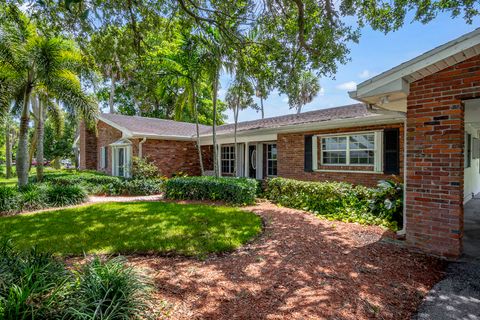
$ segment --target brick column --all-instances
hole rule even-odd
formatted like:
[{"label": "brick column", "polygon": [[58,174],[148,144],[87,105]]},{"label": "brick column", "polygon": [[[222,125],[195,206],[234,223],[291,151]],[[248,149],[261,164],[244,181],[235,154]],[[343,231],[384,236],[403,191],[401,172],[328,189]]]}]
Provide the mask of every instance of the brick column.
[{"label": "brick column", "polygon": [[86,127],[83,121],[80,124],[80,162],[79,166],[81,170],[97,170],[97,139],[95,129],[90,129]]}]

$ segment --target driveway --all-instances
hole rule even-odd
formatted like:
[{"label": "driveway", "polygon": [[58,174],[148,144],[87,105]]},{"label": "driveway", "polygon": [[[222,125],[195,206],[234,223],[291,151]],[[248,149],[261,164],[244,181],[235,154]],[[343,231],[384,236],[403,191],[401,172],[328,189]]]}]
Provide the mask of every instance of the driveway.
[{"label": "driveway", "polygon": [[418,320],[480,320],[480,203],[479,194],[474,199],[470,200],[464,207],[464,256],[457,262],[448,264],[446,277],[441,281],[435,285],[422,304],[417,315],[413,319]]},{"label": "driveway", "polygon": [[232,253],[200,259],[179,257],[133,256],[129,258],[131,264],[142,270],[153,279],[155,291],[155,305],[160,319],[350,319],[409,319],[416,311],[423,298],[443,274],[443,263],[436,259],[410,251],[390,241],[382,241],[391,234],[380,227],[369,227],[356,224],[327,221],[302,211],[278,207],[267,202],[248,209],[263,217],[265,225],[263,234],[248,245]]}]

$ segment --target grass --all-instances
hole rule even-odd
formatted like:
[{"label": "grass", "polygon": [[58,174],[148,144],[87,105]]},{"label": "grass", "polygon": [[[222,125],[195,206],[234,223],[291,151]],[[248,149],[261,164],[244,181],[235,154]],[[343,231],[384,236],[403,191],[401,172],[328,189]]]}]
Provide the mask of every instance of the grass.
[{"label": "grass", "polygon": [[51,211],[25,215],[20,215],[0,218],[0,236],[12,239],[19,249],[26,249],[36,245],[38,249],[45,250],[64,256],[88,254],[99,254],[166,253],[174,253],[192,256],[203,256],[210,253],[230,251],[242,245],[261,231],[261,219],[252,213],[235,208],[199,205],[187,205],[159,202],[138,202],[134,203],[110,203],[98,204],[76,208]]}]

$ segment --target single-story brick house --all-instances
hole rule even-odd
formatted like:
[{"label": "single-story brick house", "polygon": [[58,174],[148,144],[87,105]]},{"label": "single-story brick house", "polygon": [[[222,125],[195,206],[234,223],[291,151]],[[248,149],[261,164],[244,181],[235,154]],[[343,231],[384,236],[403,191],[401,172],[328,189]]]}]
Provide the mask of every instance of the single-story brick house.
[{"label": "single-story brick house", "polygon": [[[471,32],[359,84],[356,91],[348,93],[358,104],[238,123],[238,155],[233,145],[233,124],[219,126],[217,132],[218,161],[223,175],[232,175],[236,171],[237,175],[262,179],[271,175],[306,180],[337,180],[366,185],[375,185],[377,181],[395,175],[405,181],[405,201],[404,228],[407,244],[441,256],[456,257],[462,253],[463,217],[463,204],[480,191],[480,142],[479,138],[480,120],[480,29]],[[80,150],[80,168],[104,171],[110,174],[129,176],[128,165],[132,156],[147,156],[156,162],[162,173],[168,176],[180,171],[193,175],[199,174],[199,163],[196,145],[195,125],[172,121],[103,113],[98,119],[96,132],[82,128],[78,143]],[[212,170],[212,132],[209,126],[200,126],[203,159],[207,169]]]}]

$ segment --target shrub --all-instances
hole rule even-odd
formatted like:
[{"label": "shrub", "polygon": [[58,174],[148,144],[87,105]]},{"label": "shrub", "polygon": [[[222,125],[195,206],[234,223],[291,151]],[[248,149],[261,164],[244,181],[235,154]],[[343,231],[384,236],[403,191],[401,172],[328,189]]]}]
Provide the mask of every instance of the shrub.
[{"label": "shrub", "polygon": [[391,180],[381,180],[374,191],[370,201],[370,207],[375,215],[390,221],[394,221],[401,227],[403,224],[403,185],[399,181]]},{"label": "shrub", "polygon": [[79,204],[86,201],[87,197],[87,194],[83,187],[76,185],[59,185],[53,184],[48,186],[46,191],[47,203],[52,206],[66,206]]},{"label": "shrub", "polygon": [[160,178],[161,174],[154,162],[151,161],[147,158],[132,157],[132,177],[135,179],[153,179]]},{"label": "shrub", "polygon": [[0,244],[0,319],[10,320],[19,319],[133,319],[139,318],[146,313],[148,300],[148,287],[145,281],[136,274],[130,267],[126,266],[124,259],[119,257],[108,260],[101,260],[95,257],[73,272],[65,266],[64,262],[55,258],[52,254],[41,252],[34,248],[24,252],[15,250],[10,241],[2,240]]},{"label": "shrub", "polygon": [[16,252],[10,242],[4,240],[0,245],[0,313],[1,319],[60,319],[65,312],[68,304],[67,302],[73,283],[71,275],[64,267],[63,263],[55,258],[49,253],[43,253],[34,248],[29,251],[23,252]]},{"label": "shrub", "polygon": [[165,194],[167,199],[186,200],[214,200],[223,201],[234,204],[251,204],[255,202],[257,187],[257,181],[253,179],[245,178],[213,177],[207,176],[201,177],[183,177],[171,178],[165,182]]},{"label": "shrub", "polygon": [[76,319],[128,319],[139,318],[141,314],[145,312],[147,308],[147,297],[146,293],[148,288],[145,283],[133,269],[126,266],[124,258],[118,257],[105,261],[95,256],[93,259],[83,266],[79,273],[79,287],[76,293],[76,301],[75,306],[70,309],[69,313]]},{"label": "shrub", "polygon": [[16,188],[15,187],[1,186],[0,187],[0,213],[12,213],[18,211],[20,206],[21,201],[20,196]]},{"label": "shrub", "polygon": [[162,192],[163,188],[163,180],[157,179],[133,179],[131,180],[127,180],[122,183],[121,194],[130,195],[149,195],[158,194]]},{"label": "shrub", "polygon": [[47,198],[47,187],[44,185],[34,184],[30,184],[25,187],[21,189],[20,196],[21,209],[27,211],[36,210],[48,207]]},{"label": "shrub", "polygon": [[396,228],[396,222],[378,206],[376,210],[372,210],[374,202],[376,204],[376,190],[362,186],[354,186],[350,184],[341,182],[309,182],[280,178],[268,179],[265,194],[267,198],[276,203],[286,207],[295,208],[313,212],[330,219],[340,220],[346,222],[357,222],[363,224],[380,225],[392,228]]}]

